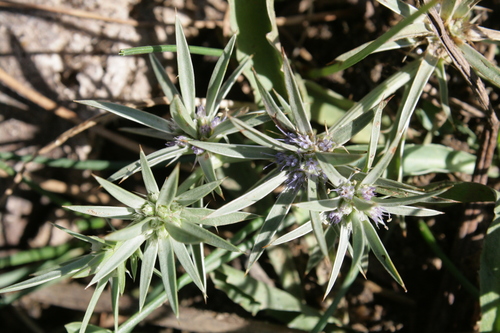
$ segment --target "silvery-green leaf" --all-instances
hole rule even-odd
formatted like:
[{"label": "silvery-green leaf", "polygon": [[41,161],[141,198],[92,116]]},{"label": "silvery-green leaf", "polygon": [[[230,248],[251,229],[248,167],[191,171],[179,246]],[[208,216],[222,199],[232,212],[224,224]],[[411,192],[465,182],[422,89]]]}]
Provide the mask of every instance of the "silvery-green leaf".
[{"label": "silvery-green leaf", "polygon": [[194,140],[189,143],[195,146],[220,155],[236,158],[256,160],[257,159],[272,159],[277,152],[276,150],[264,146],[236,144],[218,143],[203,141],[198,141]]},{"label": "silvery-green leaf", "polygon": [[118,330],[119,322],[119,299],[122,294],[123,296],[123,289],[125,286],[125,265],[120,265],[119,267],[120,271],[118,276],[113,276],[110,281],[111,287],[111,298],[112,310],[114,322],[114,328],[116,332]]},{"label": "silvery-green leaf", "polygon": [[138,196],[122,188],[117,185],[97,176],[94,176],[95,178],[104,189],[115,198],[127,206],[135,209],[139,209],[144,206],[147,201],[141,197]]},{"label": "silvery-green leaf", "polygon": [[213,213],[208,216],[208,218],[213,218],[225,215],[234,212],[238,211],[251,205],[258,201],[270,193],[282,184],[287,178],[287,171],[280,171],[276,169],[265,177],[264,181],[259,185],[236,199],[228,203],[217,210]]},{"label": "silvery-green leaf", "polygon": [[420,61],[420,65],[409,90],[404,96],[403,105],[398,115],[397,125],[395,135],[389,147],[382,157],[362,181],[361,184],[371,185],[384,173],[396,152],[403,134],[406,132],[411,117],[422,92],[430,76],[434,70],[439,59],[435,57],[428,51]]},{"label": "silvery-green leaf", "polygon": [[150,286],[153,273],[157,256],[158,250],[158,242],[156,237],[150,237],[146,242],[146,243],[142,259],[141,271],[140,276],[139,301],[139,311],[141,311],[144,305],[148,291]]},{"label": "silvery-green leaf", "polygon": [[183,223],[181,226],[182,229],[190,234],[200,238],[204,243],[211,245],[215,247],[225,249],[229,251],[237,252],[241,252],[239,248],[211,232],[198,225],[190,223]]},{"label": "silvery-green leaf", "polygon": [[98,236],[90,236],[84,235],[66,228],[56,224],[52,224],[56,227],[61,230],[78,239],[89,243],[93,245],[100,246],[106,245],[106,241],[102,240],[103,239],[96,237]]},{"label": "silvery-green leaf", "polygon": [[[438,80],[440,100],[440,105],[448,120],[453,124],[453,118],[451,112],[449,97],[448,88],[447,76],[446,71],[446,63],[445,59],[440,59],[436,67],[435,73]],[[452,2],[450,1],[444,1],[447,2]]]},{"label": "silvery-green leaf", "polygon": [[91,281],[88,285],[89,286],[99,281],[109,274],[121,264],[124,262],[142,245],[146,238],[146,236],[142,234],[138,234],[135,238],[132,238],[117,244],[113,250],[113,254],[104,262]]},{"label": "silvery-green leaf", "polygon": [[[309,214],[313,230],[315,236],[319,246],[324,255],[327,256],[328,254],[328,250],[323,229],[323,224],[322,220],[320,216],[320,212],[311,210],[310,209]],[[308,187],[307,192],[308,200],[313,200],[319,198],[318,190],[318,186],[317,181],[310,178],[308,178],[307,185]]]},{"label": "silvery-green leaf", "polygon": [[148,195],[151,194],[155,194],[159,193],[159,189],[151,169],[149,166],[148,162],[145,155],[143,151],[141,149],[140,154],[140,160],[142,176]]},{"label": "silvery-green leaf", "polygon": [[179,309],[177,289],[176,268],[174,252],[172,246],[170,237],[158,239],[158,257],[160,265],[160,269],[162,274],[162,279],[165,290],[166,295],[172,309],[172,310],[178,319],[179,313]]},{"label": "silvery-green leaf", "polygon": [[178,163],[164,183],[159,194],[156,204],[156,208],[163,206],[169,206],[173,201],[176,195],[179,178],[179,165]]},{"label": "silvery-green leaf", "polygon": [[375,229],[371,223],[366,219],[362,219],[361,222],[363,225],[365,235],[369,245],[375,255],[379,261],[389,273],[397,283],[399,283],[403,288],[406,291],[405,285],[388,254]]},{"label": "silvery-green leaf", "polygon": [[446,187],[439,190],[434,191],[425,193],[424,194],[398,198],[390,198],[384,199],[375,197],[370,200],[374,202],[383,207],[391,207],[395,206],[408,205],[425,202],[432,197],[437,196],[449,190],[452,186]]},{"label": "silvery-green leaf", "polygon": [[236,223],[245,220],[251,219],[257,217],[255,214],[243,212],[235,212],[227,214],[213,218],[208,217],[215,210],[204,208],[185,208],[181,213],[181,217],[183,221],[196,224],[200,224],[218,227],[219,226],[227,225]]},{"label": "silvery-green leaf", "polygon": [[256,73],[254,71],[254,75],[256,80],[257,86],[261,95],[265,108],[271,119],[283,130],[289,132],[295,132],[295,127],[292,123],[281,110],[276,103],[268,91],[266,91],[264,87],[261,83]]},{"label": "silvery-green leaf", "polygon": [[175,95],[180,95],[177,89],[168,76],[164,68],[158,59],[154,54],[149,54],[149,56],[155,76],[163,92],[170,103],[171,103]]},{"label": "silvery-green leaf", "polygon": [[217,188],[224,180],[219,180],[212,182],[199,186],[198,186],[179,195],[175,199],[176,202],[183,206],[188,206],[199,200],[203,198]]},{"label": "silvery-green leaf", "polygon": [[92,296],[86,310],[79,332],[81,333],[85,333],[87,330],[87,326],[89,322],[94,310],[97,303],[108,282],[108,281],[111,277],[111,273],[109,273],[108,276],[104,277],[103,279],[99,280]]},{"label": "silvery-green leaf", "polygon": [[[187,153],[191,153],[188,147],[171,146],[156,151],[146,156],[149,166],[151,167],[165,161],[172,160],[172,162],[177,159],[181,156]],[[134,162],[119,170],[113,174],[107,179],[110,181],[115,181],[123,178],[123,180],[127,178],[131,175],[141,170],[140,163],[139,159]]]},{"label": "silvery-green leaf", "polygon": [[312,227],[312,223],[309,221],[296,228],[282,236],[273,241],[268,245],[271,246],[276,246],[290,241],[301,237],[309,233],[313,230]]},{"label": "silvery-green leaf", "polygon": [[163,118],[150,113],[129,107],[114,103],[101,101],[85,100],[78,101],[78,103],[102,109],[113,113],[117,115],[135,122],[160,131],[168,134],[172,134],[172,130],[170,125],[167,120]]},{"label": "silvery-green leaf", "polygon": [[371,109],[370,111],[364,113],[352,121],[336,129],[330,136],[332,141],[337,145],[342,145],[349,141],[355,135],[365,128],[372,120],[375,114],[375,110]]},{"label": "silvery-green leaf", "polygon": [[[226,136],[240,131],[229,119],[223,120],[223,122],[216,126],[210,138],[216,138],[222,136]],[[238,116],[237,118],[242,121],[246,123],[248,126],[253,127],[263,124],[271,120],[267,114],[257,114],[251,113],[253,114],[246,114],[242,116]]]},{"label": "silvery-green leaf", "polygon": [[183,243],[190,244],[194,244],[199,243],[203,241],[203,238],[200,237],[191,233],[183,228],[180,227],[173,223],[166,221],[165,223],[165,227],[169,235],[177,241]]},{"label": "silvery-green leaf", "polygon": [[208,86],[205,106],[206,114],[210,120],[214,116],[216,112],[217,102],[217,98],[229,63],[236,39],[236,35],[233,35],[229,41],[224,49],[223,54],[219,58],[213,71]]},{"label": "silvery-green leaf", "polygon": [[354,196],[353,199],[353,203],[356,208],[361,211],[366,211],[370,209],[374,206],[375,206],[375,203],[370,200],[371,201],[367,201]]},{"label": "silvery-green leaf", "polygon": [[272,138],[264,134],[236,118],[229,118],[233,123],[240,131],[244,135],[251,140],[260,145],[271,148],[277,150],[287,150],[295,152],[298,148],[296,146],[290,145]]},{"label": "silvery-green leaf", "polygon": [[144,127],[136,128],[138,127],[121,127],[118,129],[122,132],[139,135],[140,136],[144,136],[158,139],[166,141],[171,141],[174,137],[174,133],[171,134],[169,133],[162,132],[152,128]]},{"label": "silvery-green leaf", "polygon": [[283,52],[283,68],[285,80],[285,84],[289,99],[289,102],[291,110],[292,111],[290,115],[293,119],[295,121],[295,125],[299,132],[303,134],[308,134],[312,133],[312,128],[303,103],[298,86],[291,68],[287,58]]},{"label": "silvery-green leaf", "polygon": [[156,217],[146,217],[141,221],[131,225],[129,225],[123,228],[108,234],[105,237],[106,240],[117,241],[125,241],[134,238],[140,234],[147,234],[150,229],[149,226],[150,221],[156,219]]},{"label": "silvery-green leaf", "polygon": [[345,153],[335,153],[321,152],[317,152],[314,154],[318,157],[317,158],[333,166],[350,164],[360,159],[365,156],[365,154]]},{"label": "silvery-green leaf", "polygon": [[177,194],[178,196],[183,193],[187,191],[195,185],[200,183],[202,179],[203,175],[203,171],[201,168],[197,168],[193,170],[193,172],[178,186],[177,190]]},{"label": "silvery-green leaf", "polygon": [[191,61],[191,57],[187,42],[184,34],[180,19],[176,15],[175,25],[175,29],[177,52],[177,60],[178,68],[179,84],[182,96],[182,101],[191,119],[194,119],[195,111],[195,106],[194,104],[196,95],[195,88],[195,82],[193,66]]},{"label": "silvery-green leaf", "polygon": [[175,95],[171,104],[170,105],[170,111],[172,118],[179,127],[187,134],[192,138],[197,138],[198,135],[197,126],[194,122],[192,116],[189,111],[184,105],[179,95]]},{"label": "silvery-green leaf", "polygon": [[56,279],[65,276],[72,276],[72,275],[88,265],[88,264],[93,258],[93,256],[87,255],[70,262],[64,264],[60,267],[54,269],[43,274],[35,276],[26,280],[1,289],[0,288],[0,293],[14,292],[37,286]]},{"label": "silvery-green leaf", "polygon": [[404,17],[406,17],[417,12],[417,8],[411,5],[400,0],[377,0],[377,3],[378,2],[391,10],[396,13]]},{"label": "silvery-green leaf", "polygon": [[257,261],[262,254],[266,246],[270,244],[273,237],[278,230],[283,220],[287,214],[300,189],[298,186],[294,188],[286,188],[278,197],[275,203],[272,207],[255,239],[255,243],[248,259],[247,272],[253,264]]},{"label": "silvery-green leaf", "polygon": [[338,197],[328,199],[314,200],[294,204],[294,206],[312,211],[321,212],[333,210],[338,207],[340,203],[342,198],[340,196]]},{"label": "silvery-green leaf", "polygon": [[202,292],[205,296],[206,291],[201,279],[195,266],[193,263],[185,244],[172,240],[171,243],[174,251],[180,263],[186,272],[191,278],[196,285]]},{"label": "silvery-green leaf", "polygon": [[329,180],[334,186],[338,186],[343,182],[347,179],[346,178],[340,174],[334,166],[328,162],[328,160],[321,154],[315,153],[315,155],[322,170]]},{"label": "silvery-green leaf", "polygon": [[443,214],[442,212],[436,210],[425,208],[416,207],[410,206],[391,206],[383,208],[389,213],[397,215],[408,216],[418,216],[422,217],[427,216],[433,216]]},{"label": "silvery-green leaf", "polygon": [[364,170],[367,173],[371,168],[377,152],[378,145],[380,134],[382,118],[382,112],[388,102],[388,100],[380,102],[376,109],[371,132],[368,153]]},{"label": "silvery-green leaf", "polygon": [[346,253],[349,242],[351,231],[347,225],[347,223],[352,223],[349,221],[342,221],[340,225],[340,229],[339,242],[334,261],[329,281],[327,287],[325,291],[325,298],[327,294],[328,295],[333,287],[338,276]]},{"label": "silvery-green leaf", "polygon": [[[212,154],[209,152],[205,152],[201,155],[197,155],[197,160],[203,170],[205,177],[208,182],[214,182],[218,181],[215,171],[216,166],[215,166],[213,161],[212,158]],[[221,189],[218,185],[218,187],[216,187],[214,191],[223,198],[223,194]]]},{"label": "silvery-green leaf", "polygon": [[102,251],[95,254],[92,254],[88,256],[92,256],[92,260],[85,266],[81,267],[81,269],[77,272],[72,275],[73,280],[74,279],[83,278],[96,274],[96,273],[100,268],[105,261],[109,259],[112,255],[112,251]]},{"label": "silvery-green leaf", "polygon": [[[207,286],[207,272],[205,266],[205,262],[204,245],[203,243],[199,243],[197,244],[191,244],[190,246],[193,259],[193,261],[196,270],[201,279],[202,285],[206,291]],[[204,297],[206,301],[206,294],[204,294]]]},{"label": "silvery-green leaf", "polygon": [[486,58],[467,43],[462,43],[457,45],[463,53],[465,57],[470,64],[480,75],[491,83],[500,88],[500,68],[496,66],[491,62],[486,59]]},{"label": "silvery-green leaf", "polygon": [[63,206],[65,208],[78,212],[89,215],[107,218],[128,219],[132,219],[135,213],[135,209],[128,207],[103,206],[79,206],[75,205],[73,206]]}]

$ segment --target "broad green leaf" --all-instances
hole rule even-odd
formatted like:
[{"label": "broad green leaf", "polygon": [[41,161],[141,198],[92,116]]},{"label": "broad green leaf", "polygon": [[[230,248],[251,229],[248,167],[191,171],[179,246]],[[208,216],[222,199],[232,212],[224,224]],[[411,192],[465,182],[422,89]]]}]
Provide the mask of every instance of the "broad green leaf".
[{"label": "broad green leaf", "polygon": [[150,286],[153,273],[158,252],[158,242],[156,237],[150,237],[146,242],[146,243],[142,259],[140,278],[139,299],[139,311],[141,311],[144,305],[148,291]]},{"label": "broad green leaf", "polygon": [[[163,162],[170,160],[174,161],[183,155],[190,152],[189,147],[183,147],[173,146],[171,147],[167,147],[156,151],[146,156],[149,166],[151,167]],[[140,161],[138,160],[117,171],[108,178],[109,181],[115,181],[121,179],[126,179],[131,175],[141,170]]]},{"label": "broad green leaf", "polygon": [[178,16],[176,16],[175,25],[175,29],[177,52],[177,60],[178,68],[179,84],[182,96],[182,103],[191,119],[194,119],[195,111],[195,107],[194,103],[196,97],[194,72],[188,45],[186,40],[180,20]]},{"label": "broad green leaf", "polygon": [[211,76],[208,86],[205,105],[206,115],[211,119],[215,114],[217,110],[216,109],[217,98],[229,63],[236,39],[236,35],[233,35],[229,41],[224,49],[223,53],[218,60],[214,69]]},{"label": "broad green leaf", "polygon": [[158,257],[160,265],[160,269],[162,274],[162,279],[165,290],[166,296],[169,302],[173,312],[178,319],[179,315],[179,309],[177,289],[176,271],[176,267],[174,253],[170,237],[158,239]]},{"label": "broad green leaf", "polygon": [[303,134],[308,134],[312,133],[312,128],[308,116],[307,116],[299,89],[286,55],[282,52],[283,60],[283,68],[286,88],[288,95],[290,107],[292,111],[290,115],[293,119],[295,125],[298,131]]},{"label": "broad green leaf", "polygon": [[198,288],[201,290],[206,298],[206,291],[203,283],[200,276],[199,277],[198,271],[193,263],[185,244],[172,240],[171,244],[176,255],[180,263],[186,272],[191,278]]},{"label": "broad green leaf", "polygon": [[209,194],[218,187],[224,180],[219,180],[217,181],[211,182],[194,188],[190,190],[186,191],[179,195],[174,198],[176,202],[183,206],[188,206],[198,201],[203,198]]},{"label": "broad green leaf", "polygon": [[195,236],[200,238],[204,243],[211,245],[215,247],[228,250],[228,251],[241,252],[239,248],[218,236],[200,226],[190,223],[183,223],[181,227],[183,230]]},{"label": "broad green leaf", "polygon": [[156,181],[143,151],[141,149],[140,154],[140,160],[142,176],[147,192],[148,195],[152,194],[156,194],[159,193],[159,189]]},{"label": "broad green leaf", "polygon": [[384,208],[388,213],[405,216],[422,216],[420,217],[429,216],[433,216],[443,214],[442,212],[436,210],[425,208],[416,207],[408,206],[390,206],[388,207],[384,207]]},{"label": "broad green leaf", "polygon": [[168,134],[173,134],[171,127],[168,121],[163,118],[147,112],[125,106],[118,104],[109,102],[88,100],[79,100],[78,103],[90,106],[108,111],[113,113],[117,115],[135,122]]},{"label": "broad green leaf", "polygon": [[212,218],[207,217],[215,210],[204,208],[185,208],[181,213],[181,217],[183,221],[195,224],[200,224],[218,227],[219,226],[227,225],[236,223],[245,220],[251,219],[257,217],[256,215],[250,213],[242,212],[235,212]]},{"label": "broad green leaf", "polygon": [[213,213],[208,216],[208,218],[213,218],[223,216],[223,215],[235,212],[252,205],[273,191],[277,188],[287,179],[287,175],[286,171],[280,171],[276,169],[268,175],[260,185],[249,191],[243,195],[221,207]]},{"label": "broad green leaf", "polygon": [[103,206],[80,206],[74,205],[76,206],[65,206],[63,207],[72,210],[78,212],[89,215],[108,218],[127,219],[133,219],[135,213],[135,209],[128,207]]},{"label": "broad green leaf", "polygon": [[266,246],[270,244],[273,237],[278,230],[283,220],[287,214],[300,189],[298,187],[294,188],[286,188],[278,197],[267,216],[255,240],[254,246],[248,259],[247,272],[253,264],[257,261],[262,254]]},{"label": "broad green leaf", "polygon": [[389,273],[397,283],[401,285],[406,292],[405,285],[388,254],[375,229],[370,221],[366,219],[362,219],[361,222],[364,228],[364,233],[370,247],[378,260]]},{"label": "broad green leaf", "polygon": [[115,198],[127,206],[135,209],[139,209],[145,205],[147,201],[144,199],[122,188],[117,185],[97,176],[94,176],[95,178],[104,189]]},{"label": "broad green leaf", "polygon": [[253,128],[249,126],[245,123],[236,118],[229,118],[233,123],[240,131],[244,135],[251,140],[257,144],[277,150],[287,150],[295,152],[298,148],[296,146],[290,145],[272,138]]},{"label": "broad green leaf", "polygon": [[161,190],[158,197],[156,204],[157,210],[161,206],[170,206],[174,199],[176,195],[179,178],[179,170],[180,166],[178,164],[171,173],[162,186]]},{"label": "broad green leaf", "polygon": [[336,253],[335,252],[335,257],[329,281],[325,291],[324,298],[328,295],[333,287],[338,276],[340,272],[340,269],[344,260],[347,249],[349,242],[351,232],[347,224],[352,222],[348,221],[342,221],[340,227],[339,242]]},{"label": "broad green leaf", "polygon": [[98,268],[100,268],[95,275],[91,281],[87,286],[90,286],[101,280],[115,269],[121,264],[125,262],[144,242],[147,236],[141,234],[133,238],[122,242],[117,244],[113,250],[113,254]]},{"label": "broad green leaf", "polygon": [[192,138],[198,138],[198,132],[197,127],[188,109],[184,105],[179,95],[175,95],[170,106],[170,112],[175,123],[187,134]]},{"label": "broad green leaf", "polygon": [[180,95],[177,89],[168,76],[163,66],[158,59],[154,54],[150,54],[149,56],[155,76],[161,87],[163,92],[170,103],[172,102],[175,95]]},{"label": "broad green leaf", "polygon": [[242,159],[249,159],[253,160],[262,159],[272,159],[277,152],[276,150],[267,147],[255,145],[232,144],[222,143],[217,143],[204,141],[200,141],[192,140],[190,144],[214,153],[229,157],[237,158]]},{"label": "broad green leaf", "polygon": [[500,192],[495,190],[494,193],[496,197],[494,212],[494,219],[488,229],[484,242],[483,248],[481,253],[479,274],[480,278],[480,303],[482,312],[482,316],[480,324],[480,332],[483,333],[500,331],[500,262],[498,259],[500,256],[500,248],[498,245],[500,241]]}]

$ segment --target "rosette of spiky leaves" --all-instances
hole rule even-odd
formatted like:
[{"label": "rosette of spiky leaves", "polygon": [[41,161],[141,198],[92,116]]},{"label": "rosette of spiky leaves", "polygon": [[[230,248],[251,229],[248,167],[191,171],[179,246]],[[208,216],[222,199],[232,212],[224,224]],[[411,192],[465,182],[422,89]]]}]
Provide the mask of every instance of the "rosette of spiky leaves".
[{"label": "rosette of spiky leaves", "polygon": [[[249,62],[248,59],[242,61],[232,74],[223,82],[236,40],[236,35],[230,39],[218,61],[211,76],[206,94],[206,105],[196,105],[195,76],[187,42],[179,18],[176,18],[176,37],[179,91],[170,79],[159,61],[152,53],[150,57],[154,72],[166,97],[170,102],[170,111],[171,119],[168,120],[144,111],[113,103],[100,101],[78,101],[81,103],[108,111],[148,127],[134,130],[135,133],[144,134],[166,140],[166,147],[152,153],[147,156],[148,161],[151,166],[164,162],[174,160],[183,155],[193,153],[198,156],[197,160],[205,172],[205,176],[208,181],[216,181],[213,162],[208,153],[198,147],[190,145],[189,140],[217,141],[226,136],[237,131],[234,126],[225,116],[218,114],[220,104]],[[136,161],[114,173],[109,177],[110,181],[125,178],[140,170],[140,162]],[[267,121],[268,117],[257,117],[255,113],[241,116],[242,121],[246,121],[254,125]]]},{"label": "rosette of spiky leaves", "polygon": [[[369,172],[365,173],[348,166],[342,166],[335,169],[326,161],[320,158],[319,162],[329,179],[331,184],[335,184],[339,175],[343,178],[338,185],[330,189],[328,198],[317,200],[311,200],[297,204],[295,206],[320,214],[321,220],[325,226],[322,236],[326,244],[328,258],[333,257],[333,265],[325,296],[330,292],[339,274],[347,250],[349,250],[354,262],[361,262],[359,269],[363,275],[367,268],[367,258],[370,250],[394,279],[404,288],[404,284],[389,255],[378,235],[375,227],[385,226],[391,214],[403,216],[431,216],[441,214],[439,211],[413,205],[424,203],[448,203],[452,201],[438,197],[449,189],[450,186],[440,187],[427,192],[419,188],[381,177],[394,155],[400,136],[388,146],[382,158],[378,160],[377,164],[372,168],[379,132],[375,125],[371,137],[368,157],[365,161],[364,170]],[[273,241],[270,245],[278,245],[295,239],[313,231],[314,223],[312,219],[297,228]],[[312,251],[307,267],[307,271],[316,266],[326,254],[318,242],[318,247]],[[379,120],[380,114],[378,112],[375,121]]]},{"label": "rosette of spiky leaves", "polygon": [[[214,217],[237,211],[249,206],[275,190],[284,183],[286,188],[279,195],[276,202],[272,207],[258,235],[249,260],[249,267],[258,259],[274,235],[300,191],[304,191],[310,200],[326,198],[326,183],[328,179],[318,160],[325,160],[333,170],[329,173],[335,173],[334,166],[351,164],[364,156],[343,146],[353,136],[371,122],[376,111],[372,109],[351,122],[331,132],[316,133],[313,129],[296,80],[286,57],[283,53],[283,66],[285,82],[289,103],[281,96],[277,95],[278,105],[257,79],[257,83],[267,112],[281,134],[282,138],[274,138],[234,117],[230,119],[243,135],[258,145],[228,144],[194,141],[191,144],[215,153],[235,158],[272,160],[277,167],[245,194],[220,208],[210,216]],[[314,231],[326,254],[326,244],[322,235],[322,226],[318,212],[311,212],[311,218],[314,222]],[[338,184],[342,178],[339,174],[333,184]]]},{"label": "rosette of spiky leaves", "polygon": [[178,186],[179,176],[179,165],[175,168],[159,189],[145,155],[141,152],[140,156],[141,170],[148,195],[141,196],[130,192],[104,179],[96,177],[99,184],[126,207],[98,206],[68,206],[69,209],[94,216],[132,220],[131,224],[122,229],[108,234],[104,239],[122,243],[121,249],[101,263],[100,268],[90,283],[94,284],[114,270],[145,244],[141,257],[142,261],[140,276],[140,291],[139,304],[141,309],[144,304],[154,270],[157,257],[165,290],[173,312],[178,315],[178,305],[175,256],[198,288],[205,294],[206,286],[202,244],[207,244],[230,251],[240,251],[235,246],[209,231],[203,226],[214,227],[235,223],[252,217],[252,214],[239,212],[217,218],[208,217],[214,210],[202,207],[201,199],[218,187],[222,181],[216,181],[193,187],[196,178],[188,178],[188,182]]},{"label": "rosette of spiky leaves", "polygon": [[[91,252],[50,269],[38,272],[32,278],[5,288],[0,289],[0,293],[13,292],[22,290],[65,278],[84,278],[98,273],[101,268],[103,263],[120,251],[127,250],[123,242],[118,241],[104,240],[94,236],[86,236],[57,225],[54,226],[66,232],[76,238],[91,244]],[[79,329],[79,332],[84,333],[88,327],[89,321],[101,294],[109,283],[111,285],[112,307],[115,318],[115,330],[118,326],[118,299],[124,293],[126,274],[127,270],[126,265],[126,261],[122,261],[106,274],[101,277],[96,283],[96,287],[90,301]],[[130,273],[135,276],[137,266],[132,263],[137,263],[139,255],[137,251],[133,251],[128,253],[132,265]]]}]

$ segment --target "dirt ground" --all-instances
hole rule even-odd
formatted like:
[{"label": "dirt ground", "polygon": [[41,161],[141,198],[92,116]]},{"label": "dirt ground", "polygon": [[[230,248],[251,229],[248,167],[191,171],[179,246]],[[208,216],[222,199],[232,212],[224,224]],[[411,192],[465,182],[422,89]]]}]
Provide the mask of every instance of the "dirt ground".
[{"label": "dirt ground", "polygon": [[[221,48],[227,38],[223,33],[227,24],[227,2],[223,0],[167,0],[163,1],[119,0],[104,1],[88,0],[18,0],[14,2],[0,1],[0,153],[14,153],[22,156],[47,151],[43,156],[78,160],[97,159],[121,162],[136,160],[139,144],[146,152],[161,146],[157,141],[123,133],[117,129],[131,124],[114,116],[100,120],[98,125],[77,135],[68,134],[69,139],[60,145],[49,146],[60,134],[101,113],[73,102],[82,99],[99,99],[140,106],[156,103],[161,105],[148,110],[162,115],[165,109],[157,98],[162,96],[146,57],[142,56],[123,57],[118,55],[120,49],[136,46],[174,43],[174,13],[181,17],[189,44]],[[416,224],[408,220],[406,232],[399,230],[386,240],[393,258],[407,285],[408,293],[404,294],[374,260],[367,280],[357,281],[343,304],[344,317],[354,330],[361,332],[467,332],[475,330],[471,321],[478,318],[476,303],[463,295],[464,291],[447,287],[456,284],[443,268],[441,262],[422,240]],[[385,8],[370,0],[302,0],[276,1],[276,15],[281,18],[318,13],[330,13],[314,20],[304,19],[279,28],[282,45],[299,72],[325,65],[340,54],[377,37],[395,23],[397,18]],[[11,175],[0,169],[0,194],[8,193],[1,198],[0,258],[27,249],[67,243],[71,237],[54,231],[51,222],[72,228],[75,218],[46,196],[32,190],[24,183],[17,184]],[[182,317],[176,321],[165,306],[140,328],[144,332],[292,332],[260,313],[255,319],[211,285],[207,306],[200,295],[188,288],[182,291]],[[3,332],[63,332],[62,324],[81,319],[90,295],[79,283],[72,282],[38,291],[19,300],[16,305],[0,308],[0,319]],[[108,204],[111,199],[96,187],[90,171],[61,169],[30,162],[23,174],[39,184],[41,188],[71,202]],[[358,100],[401,66],[407,52],[396,52],[369,57],[358,65],[341,73],[321,79],[319,83],[353,100]],[[462,218],[465,205],[450,209],[445,219],[432,220],[429,224],[444,250],[450,252],[457,230],[455,222]],[[458,74],[451,72],[450,95],[473,105],[473,97]],[[208,57],[194,56],[195,66],[201,87],[206,85],[215,60]],[[500,2],[484,1],[483,6],[494,9],[484,26],[500,30]],[[439,139],[457,149],[474,152],[461,135],[456,133]],[[321,289],[313,275],[305,283],[313,287],[307,302],[321,309]],[[111,327],[112,319],[108,304],[102,304],[93,323]],[[473,130],[480,128],[481,121],[455,106],[461,120]],[[164,54],[162,60],[173,79],[177,73],[172,54]],[[243,82],[232,97],[241,102],[252,102]],[[410,179],[423,186],[430,180],[447,179],[442,174]],[[134,298],[125,296],[123,308],[133,308]],[[9,165],[19,172],[25,163],[9,161]],[[494,90],[490,97],[498,111],[498,91]],[[263,263],[263,274],[274,277]],[[471,272],[473,283],[477,284],[477,272]],[[469,175],[452,175],[467,180]],[[466,311],[460,302],[467,303]]]}]

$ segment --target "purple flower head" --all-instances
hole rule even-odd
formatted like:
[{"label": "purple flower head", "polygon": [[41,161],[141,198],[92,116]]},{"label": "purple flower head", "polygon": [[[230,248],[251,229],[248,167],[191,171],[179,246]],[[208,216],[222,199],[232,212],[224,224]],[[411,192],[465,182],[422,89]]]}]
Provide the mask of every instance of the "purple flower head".
[{"label": "purple flower head", "polygon": [[198,107],[197,105],[196,117],[199,118],[206,117],[206,113],[205,108],[203,105],[199,105]]},{"label": "purple flower head", "polygon": [[180,135],[182,136],[176,136],[173,141],[170,141],[166,143],[166,146],[170,147],[175,146],[181,147],[185,147],[188,145],[187,140],[188,138],[185,136]]},{"label": "purple flower head", "polygon": [[200,155],[204,153],[206,151],[203,149],[195,146],[191,146],[191,149],[195,155]]},{"label": "purple flower head", "polygon": [[303,150],[309,150],[313,148],[314,144],[309,136],[305,134],[297,133],[286,133],[285,143],[297,146],[298,147]]},{"label": "purple flower head", "polygon": [[340,212],[335,210],[326,213],[326,219],[329,224],[337,224],[341,222],[342,220],[343,214]]},{"label": "purple flower head", "polygon": [[335,145],[335,143],[331,140],[327,138],[325,138],[318,140],[316,143],[317,148],[321,151],[324,152],[328,152],[332,151]]},{"label": "purple flower head", "polygon": [[222,121],[223,120],[219,117],[217,116],[211,121],[210,125],[212,130],[219,125]]},{"label": "purple flower head", "polygon": [[338,195],[345,199],[350,201],[351,200],[353,199],[355,191],[355,189],[351,182],[346,182],[339,187],[333,190],[334,191],[338,193]]},{"label": "purple flower head", "polygon": [[307,178],[307,177],[304,171],[300,169],[297,169],[290,173],[289,172],[288,178],[285,182],[289,189],[290,188],[297,189],[303,186]]},{"label": "purple flower head", "polygon": [[201,136],[205,137],[209,137],[211,135],[212,129],[210,125],[206,124],[203,124],[199,126],[199,131],[201,135]]},{"label": "purple flower head", "polygon": [[319,175],[323,172],[322,171],[317,160],[315,158],[309,157],[304,163],[304,169],[310,173],[312,174]]},{"label": "purple flower head", "polygon": [[372,186],[365,185],[358,189],[363,199],[368,201],[375,196],[375,188],[376,187]]},{"label": "purple flower head", "polygon": [[285,167],[289,167],[293,168],[299,165],[299,158],[294,154],[288,154],[281,152],[279,152],[275,155],[276,159],[276,165],[277,163],[279,167],[280,165],[282,171]]},{"label": "purple flower head", "polygon": [[384,217],[388,217],[387,218],[388,223],[390,220],[390,214],[387,210],[380,206],[373,206],[368,212],[370,218],[374,221],[377,226],[380,224],[384,226],[385,227]]}]

